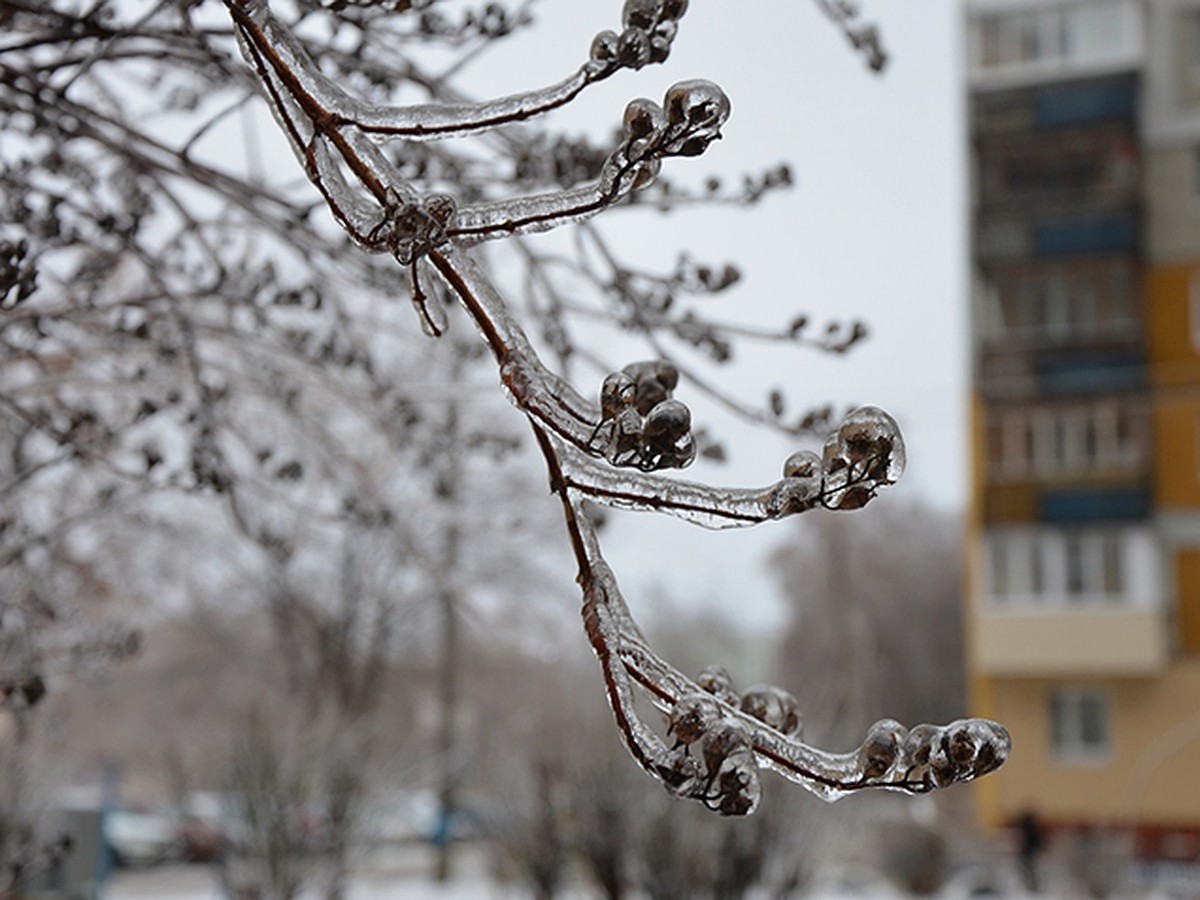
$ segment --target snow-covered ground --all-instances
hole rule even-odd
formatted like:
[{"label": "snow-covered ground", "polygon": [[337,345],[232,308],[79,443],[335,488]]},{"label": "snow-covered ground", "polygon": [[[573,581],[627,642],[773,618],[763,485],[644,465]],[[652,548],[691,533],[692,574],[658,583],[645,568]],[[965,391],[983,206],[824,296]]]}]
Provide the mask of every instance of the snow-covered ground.
[{"label": "snow-covered ground", "polygon": [[[525,884],[499,882],[490,867],[485,847],[464,845],[456,849],[454,877],[447,884],[437,884],[429,878],[434,864],[431,846],[416,844],[391,848],[368,863],[351,880],[346,900],[525,900],[533,895]],[[166,865],[149,868],[117,871],[102,895],[103,900],[225,900],[215,867],[203,865]],[[909,895],[848,876],[807,896],[811,900],[896,900]],[[1153,892],[1129,893],[1113,892],[1110,897],[1143,900],[1167,900],[1200,898],[1200,882],[1196,881],[1197,869],[1190,867],[1178,877],[1158,879],[1159,889]],[[935,895],[940,900],[964,900],[977,895],[982,882],[966,869]],[[1034,896],[1019,890],[1016,871],[1002,866],[991,896],[1019,900],[1035,900]],[[561,900],[599,900],[603,894],[595,887],[578,879],[555,894]],[[1045,891],[1037,897],[1084,896],[1068,888],[1056,867],[1050,866]],[[318,900],[322,896],[316,886],[303,895],[303,900]],[[748,900],[766,900],[766,895],[751,892]]]}]

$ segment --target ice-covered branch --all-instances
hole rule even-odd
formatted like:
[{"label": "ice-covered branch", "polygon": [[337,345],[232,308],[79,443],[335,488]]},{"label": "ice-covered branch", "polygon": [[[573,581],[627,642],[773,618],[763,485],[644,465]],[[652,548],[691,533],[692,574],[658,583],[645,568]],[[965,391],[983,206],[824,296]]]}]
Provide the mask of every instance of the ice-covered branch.
[{"label": "ice-covered branch", "polygon": [[[1012,742],[1004,727],[985,719],[964,719],[942,726],[922,724],[909,729],[890,719],[875,723],[857,749],[848,753],[829,753],[802,742],[799,708],[792,694],[772,686],[755,686],[739,694],[725,670],[713,666],[693,682],[664,661],[650,648],[630,612],[613,574],[601,554],[596,534],[547,434],[534,426],[551,474],[551,484],[562,500],[579,570],[586,633],[600,662],[609,699],[623,740],[637,762],[676,796],[698,800],[723,815],[747,815],[756,809],[761,797],[760,768],[768,768],[830,802],[862,789],[879,788],[921,793],[974,779],[997,769],[1007,757]],[[639,716],[633,697],[638,687],[667,716],[665,738]]]},{"label": "ice-covered branch", "polygon": [[274,77],[307,94],[309,100],[324,109],[332,126],[352,125],[367,134],[418,141],[464,136],[525,121],[570,103],[587,87],[624,68],[635,69],[666,60],[689,0],[630,0],[624,7],[621,34],[605,30],[595,36],[587,60],[576,73],[551,86],[478,103],[430,103],[395,106],[368,103],[347,93],[323,74],[296,37],[272,15],[266,0],[226,0],[244,46],[257,52]]},{"label": "ice-covered branch", "polygon": [[[460,136],[510,125],[570,102],[583,88],[621,68],[636,68],[666,58],[687,0],[625,0],[622,33],[601,32],[580,72],[552,87],[486,102],[377,106],[355,99],[322,72],[289,30],[272,16],[264,0],[227,0],[241,47],[294,150],[339,223],[362,248],[391,255],[410,272],[414,302],[428,331],[439,334],[443,326],[421,285],[421,272],[432,268],[461,304],[491,350],[507,395],[529,419],[559,500],[579,571],[585,630],[600,663],[605,686],[622,738],[636,762],[678,796],[695,799],[723,815],[745,815],[755,810],[761,795],[760,770],[768,767],[829,801],[867,787],[919,793],[984,775],[1003,763],[1010,738],[997,723],[974,719],[908,730],[892,720],[878,721],[852,753],[829,753],[802,742],[799,705],[791,693],[765,685],[738,692],[723,669],[711,668],[694,681],[673,668],[650,647],[631,615],[584,510],[584,502],[670,514],[712,528],[749,526],[817,508],[857,510],[897,480],[905,465],[905,446],[894,419],[874,406],[853,410],[830,432],[820,453],[800,450],[787,459],[780,479],[764,488],[720,488],[652,473],[687,466],[698,452],[689,409],[675,396],[679,367],[665,360],[632,363],[607,375],[591,401],[542,361],[521,324],[469,249],[473,244],[586,220],[654,181],[665,158],[698,155],[720,136],[731,106],[719,86],[699,79],[668,88],[661,103],[635,98],[626,107],[619,139],[590,182],[532,196],[482,201],[420,190],[379,145],[386,139],[416,140]],[[883,60],[875,34],[856,25],[854,7],[842,0],[819,2],[875,64]],[[644,721],[634,701],[640,690],[665,716],[663,734]],[[736,281],[700,277],[697,284],[713,293]],[[842,345],[832,340],[826,349],[843,350],[864,333],[856,327]],[[801,322],[788,331],[793,340],[804,327]]]}]

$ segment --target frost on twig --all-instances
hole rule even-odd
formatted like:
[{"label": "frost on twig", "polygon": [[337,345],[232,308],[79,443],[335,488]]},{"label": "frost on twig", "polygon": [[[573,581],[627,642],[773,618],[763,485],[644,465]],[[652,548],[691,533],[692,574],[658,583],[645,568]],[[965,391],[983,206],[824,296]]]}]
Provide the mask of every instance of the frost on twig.
[{"label": "frost on twig", "polygon": [[[723,815],[746,815],[757,807],[761,794],[760,770],[767,768],[829,800],[869,787],[921,793],[985,775],[1005,761],[1010,737],[998,723],[975,719],[908,729],[891,720],[878,721],[850,753],[829,753],[803,743],[799,706],[792,694],[771,685],[736,691],[727,673],[715,666],[691,680],[662,660],[646,641],[630,613],[584,509],[587,503],[672,514],[708,528],[744,527],[820,508],[857,510],[898,479],[905,465],[904,444],[895,421],[883,411],[869,406],[852,411],[830,433],[820,453],[800,449],[784,462],[780,479],[762,488],[723,488],[666,477],[659,472],[689,466],[698,451],[689,410],[675,395],[681,372],[667,361],[634,362],[607,375],[589,400],[542,361],[516,317],[468,248],[480,242],[582,222],[653,183],[665,158],[700,155],[720,134],[731,107],[721,88],[702,79],[675,84],[660,102],[636,98],[625,107],[619,137],[593,180],[530,196],[468,202],[442,191],[423,191],[400,174],[381,144],[455,137],[512,125],[568,103],[587,86],[622,69],[636,69],[667,58],[687,0],[625,0],[621,30],[598,33],[579,71],[550,87],[485,102],[381,106],[353,98],[326,76],[263,0],[226,0],[245,57],[302,165],[337,220],[357,244],[370,251],[388,253],[410,270],[413,301],[428,333],[439,335],[444,325],[422,288],[421,272],[431,268],[461,303],[490,348],[511,401],[529,418],[560,502],[578,567],[586,632],[602,668],[606,690],[623,740],[635,760],[673,794],[699,801]],[[856,13],[848,3],[823,0],[821,4],[877,65],[883,62],[876,37],[852,24]],[[642,720],[633,698],[639,690],[663,713],[665,725],[657,730]]]}]

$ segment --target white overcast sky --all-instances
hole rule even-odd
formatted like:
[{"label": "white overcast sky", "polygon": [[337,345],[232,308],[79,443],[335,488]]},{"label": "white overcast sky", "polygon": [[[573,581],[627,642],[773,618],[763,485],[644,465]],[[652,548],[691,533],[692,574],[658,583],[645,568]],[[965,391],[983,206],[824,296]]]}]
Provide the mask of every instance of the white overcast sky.
[{"label": "white overcast sky", "polygon": [[[754,171],[785,160],[797,175],[797,186],[750,211],[685,210],[664,220],[651,216],[607,231],[629,256],[657,269],[669,268],[680,246],[715,261],[735,260],[744,271],[743,285],[713,309],[714,315],[776,324],[803,310],[816,320],[862,316],[870,325],[872,337],[848,356],[830,358],[807,352],[754,352],[724,379],[759,397],[772,385],[782,386],[798,407],[821,401],[878,404],[897,417],[907,441],[909,466],[901,483],[877,503],[917,497],[947,510],[961,510],[966,494],[967,331],[966,180],[960,5],[954,0],[863,0],[864,19],[879,23],[890,58],[885,74],[875,77],[810,0],[693,0],[667,65],[619,75],[585,94],[566,122],[615,123],[632,95],[658,97],[674,81],[703,76],[719,83],[732,98],[733,114],[724,136],[701,160],[669,161],[671,174],[683,178]],[[754,621],[773,625],[782,612],[761,562],[765,553],[793,534],[786,525],[715,534],[643,516],[608,531],[604,546],[634,606],[657,585],[707,604],[750,608]],[[490,94],[552,81],[575,67],[595,31],[616,25],[618,0],[543,0],[533,6],[544,38],[532,53],[528,34],[497,49],[480,70]],[[718,469],[696,466],[691,475],[741,484],[769,484],[792,448],[787,441],[718,421],[717,429],[728,441],[734,464]],[[701,421],[712,414],[687,394]]]}]

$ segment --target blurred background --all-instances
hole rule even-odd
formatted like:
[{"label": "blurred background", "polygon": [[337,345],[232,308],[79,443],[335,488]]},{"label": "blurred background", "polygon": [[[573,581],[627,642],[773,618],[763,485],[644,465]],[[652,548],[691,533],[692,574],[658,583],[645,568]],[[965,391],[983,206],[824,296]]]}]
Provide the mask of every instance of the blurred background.
[{"label": "blurred background", "polygon": [[[1200,882],[1200,109],[1200,1],[1021,0],[693,5],[664,64],[617,73],[545,119],[462,141],[386,145],[404,176],[469,202],[555,190],[596,176],[629,100],[696,76],[720,83],[734,103],[724,138],[698,160],[669,160],[656,184],[591,223],[482,247],[479,253],[546,359],[587,395],[632,360],[670,357],[703,440],[690,478],[716,484],[768,485],[796,447],[815,447],[848,408],[876,403],[900,421],[910,462],[902,482],[859,513],[816,512],[767,528],[712,533],[663,516],[597,511],[604,549],[653,645],[686,674],[719,662],[740,688],[771,681],[798,696],[808,741],[850,750],[877,718],[943,723],[968,714],[996,718],[1013,732],[1014,754],[999,774],[931,796],[857,795],[830,806],[770,776],[757,814],[736,822],[670,799],[622,750],[579,619],[574,563],[530,433],[497,388],[494,363],[430,274],[424,286],[451,319],[439,341],[422,335],[403,268],[350,245],[303,174],[247,70],[220,2],[0,2],[0,291],[0,898],[246,898],[503,897],[1196,896]],[[331,77],[369,101],[402,103],[496,96],[554,82],[578,68],[598,31],[621,28],[619,2],[317,2],[271,3]]]}]

